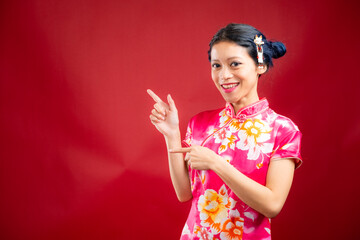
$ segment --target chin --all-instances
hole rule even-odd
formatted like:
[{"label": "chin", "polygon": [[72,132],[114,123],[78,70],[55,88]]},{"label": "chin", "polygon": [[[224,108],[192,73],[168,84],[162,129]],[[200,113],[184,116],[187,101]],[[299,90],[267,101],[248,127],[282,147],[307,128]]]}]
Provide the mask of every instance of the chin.
[{"label": "chin", "polygon": [[232,104],[237,102],[241,99],[237,97],[233,97],[225,96],[223,95],[224,100],[227,102]]}]

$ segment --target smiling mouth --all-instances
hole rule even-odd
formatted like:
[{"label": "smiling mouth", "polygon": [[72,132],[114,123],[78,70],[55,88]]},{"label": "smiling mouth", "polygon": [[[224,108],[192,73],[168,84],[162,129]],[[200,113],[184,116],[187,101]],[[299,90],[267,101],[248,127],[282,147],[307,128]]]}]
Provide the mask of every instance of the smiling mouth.
[{"label": "smiling mouth", "polygon": [[240,84],[238,83],[233,83],[229,84],[222,84],[221,87],[226,90],[228,90],[236,87]]}]

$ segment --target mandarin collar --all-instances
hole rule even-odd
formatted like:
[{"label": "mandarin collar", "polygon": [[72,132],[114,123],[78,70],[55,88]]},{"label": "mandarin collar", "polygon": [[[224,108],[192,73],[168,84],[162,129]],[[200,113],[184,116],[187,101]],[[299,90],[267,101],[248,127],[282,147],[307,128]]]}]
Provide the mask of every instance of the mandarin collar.
[{"label": "mandarin collar", "polygon": [[258,114],[264,111],[269,108],[269,104],[266,98],[262,98],[262,99],[254,103],[244,107],[240,109],[236,115],[235,114],[233,107],[231,104],[227,102],[226,105],[226,113],[228,116],[232,118],[243,119],[249,118]]}]

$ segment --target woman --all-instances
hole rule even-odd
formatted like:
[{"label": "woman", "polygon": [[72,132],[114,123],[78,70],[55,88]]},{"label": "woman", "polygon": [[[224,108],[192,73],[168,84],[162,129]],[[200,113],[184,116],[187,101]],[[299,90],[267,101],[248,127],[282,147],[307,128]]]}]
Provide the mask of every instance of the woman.
[{"label": "woman", "polygon": [[193,117],[190,121],[184,142],[188,147],[181,147],[178,115],[174,100],[168,95],[166,104],[154,92],[148,90],[149,94],[156,102],[150,116],[151,121],[164,136],[166,141],[171,179],[179,201],[192,200],[192,206],[180,239],[271,239],[270,228],[270,219],[276,216],[283,207],[291,186],[295,168],[301,165],[300,148],[301,134],[296,125],[289,119],[276,113],[270,109],[267,99],[259,99],[257,91],[258,78],[272,66],[272,59],[285,55],[286,49],[282,43],[267,41],[263,34],[251,26],[243,24],[230,24],[218,31],[210,42],[209,57],[211,64],[212,79],[226,102],[226,108],[203,112]]}]

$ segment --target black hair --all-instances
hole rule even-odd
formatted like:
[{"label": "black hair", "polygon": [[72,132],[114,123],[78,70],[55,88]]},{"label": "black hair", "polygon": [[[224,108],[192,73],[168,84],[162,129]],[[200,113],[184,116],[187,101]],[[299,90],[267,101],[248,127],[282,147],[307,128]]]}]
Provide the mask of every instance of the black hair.
[{"label": "black hair", "polygon": [[273,42],[266,39],[265,35],[255,28],[249,25],[245,24],[240,24],[230,23],[225,27],[219,30],[213,37],[209,44],[210,50],[209,48],[208,55],[209,61],[211,61],[211,52],[213,45],[219,42],[226,41],[233,42],[243,47],[247,48],[249,54],[256,64],[258,64],[256,46],[254,42],[255,36],[261,36],[264,43],[263,48],[264,63],[268,69],[273,66],[272,58],[276,59],[283,56],[286,52],[286,48],[284,44],[280,42]]}]

